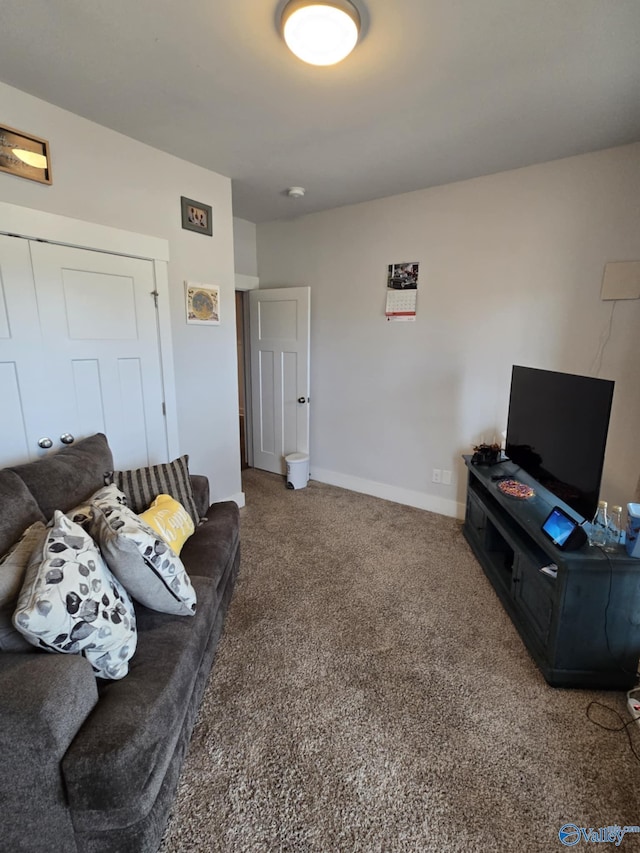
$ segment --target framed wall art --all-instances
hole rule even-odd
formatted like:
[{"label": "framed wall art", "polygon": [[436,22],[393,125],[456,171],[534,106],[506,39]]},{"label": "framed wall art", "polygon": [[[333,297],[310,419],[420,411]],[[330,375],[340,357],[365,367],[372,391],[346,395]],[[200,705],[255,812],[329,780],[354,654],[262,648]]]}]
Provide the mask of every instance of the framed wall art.
[{"label": "framed wall art", "polygon": [[8,126],[0,126],[0,170],[13,175],[46,184],[52,184],[51,163],[48,141]]},{"label": "framed wall art", "polygon": [[186,307],[186,322],[189,324],[220,325],[220,287],[216,285],[202,284],[186,281],[185,285]]},{"label": "framed wall art", "polygon": [[185,197],[181,197],[181,206],[182,228],[210,236],[212,236],[212,207],[197,201]]}]

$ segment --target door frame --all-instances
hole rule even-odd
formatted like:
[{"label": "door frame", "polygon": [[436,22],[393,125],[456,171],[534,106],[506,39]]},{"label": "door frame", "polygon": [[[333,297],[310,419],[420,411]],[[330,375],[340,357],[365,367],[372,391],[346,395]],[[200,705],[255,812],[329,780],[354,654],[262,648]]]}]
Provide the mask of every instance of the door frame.
[{"label": "door frame", "polygon": [[169,459],[179,456],[178,426],[169,299],[169,281],[168,276],[169,244],[167,240],[72,218],[57,214],[0,202],[0,234],[129,257],[152,261],[154,268],[155,287],[157,292],[158,342],[161,379],[166,412],[165,417]]},{"label": "door frame", "polygon": [[243,329],[244,339],[243,343],[244,359],[243,369],[244,373],[245,399],[245,436],[247,459],[248,467],[254,467],[253,436],[253,403],[251,369],[251,351],[249,305],[249,300],[246,294],[250,291],[259,289],[259,277],[235,273],[235,291],[243,292]]}]

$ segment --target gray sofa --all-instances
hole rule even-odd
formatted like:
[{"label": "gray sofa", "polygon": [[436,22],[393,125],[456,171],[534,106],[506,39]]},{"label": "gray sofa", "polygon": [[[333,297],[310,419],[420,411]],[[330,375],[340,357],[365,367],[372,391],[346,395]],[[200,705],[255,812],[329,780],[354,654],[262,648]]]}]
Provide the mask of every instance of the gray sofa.
[{"label": "gray sofa", "polygon": [[[0,653],[0,849],[17,853],[141,853],[158,850],[202,695],[212,663],[239,566],[239,520],[237,504],[225,501],[208,507],[209,485],[205,477],[191,476],[198,513],[207,519],[188,540],[180,554],[198,596],[195,617],[171,616],[135,604],[139,640],[126,677],[115,682],[97,679],[88,661],[80,655],[47,653],[34,648],[31,652]],[[65,512],[81,503],[104,484],[104,475],[114,467],[106,438],[98,433],[37,462],[0,470],[0,555],[4,554],[31,522],[48,520],[56,508]]]}]

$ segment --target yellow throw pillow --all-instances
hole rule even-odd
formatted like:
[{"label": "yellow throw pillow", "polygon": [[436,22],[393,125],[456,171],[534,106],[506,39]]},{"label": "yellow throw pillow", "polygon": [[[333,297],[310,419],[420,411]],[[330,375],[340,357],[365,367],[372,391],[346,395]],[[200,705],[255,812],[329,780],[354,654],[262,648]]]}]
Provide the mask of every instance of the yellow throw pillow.
[{"label": "yellow throw pillow", "polygon": [[157,497],[146,511],[140,514],[141,518],[161,536],[164,541],[168,544],[175,554],[179,554],[185,542],[194,532],[194,524],[189,514],[180,503],[167,494],[162,494]]}]

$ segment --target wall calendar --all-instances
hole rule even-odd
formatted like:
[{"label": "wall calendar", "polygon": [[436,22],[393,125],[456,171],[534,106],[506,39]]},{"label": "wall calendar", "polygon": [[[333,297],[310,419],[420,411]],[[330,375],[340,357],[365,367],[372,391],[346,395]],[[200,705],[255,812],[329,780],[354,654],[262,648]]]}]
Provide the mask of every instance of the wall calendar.
[{"label": "wall calendar", "polygon": [[385,312],[387,320],[402,321],[415,321],[417,305],[417,291],[419,271],[419,262],[405,262],[401,263],[388,265],[387,288],[386,307]]}]

